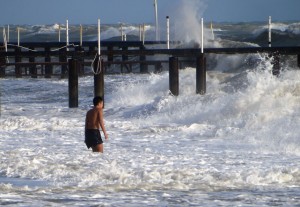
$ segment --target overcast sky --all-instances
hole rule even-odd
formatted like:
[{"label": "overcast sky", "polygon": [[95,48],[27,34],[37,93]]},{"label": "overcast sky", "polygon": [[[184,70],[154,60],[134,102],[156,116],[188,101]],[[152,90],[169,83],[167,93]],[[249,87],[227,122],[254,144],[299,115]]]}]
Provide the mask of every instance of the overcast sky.
[{"label": "overcast sky", "polygon": [[[102,23],[117,23],[121,22],[128,23],[154,23],[155,19],[154,10],[154,0],[1,0],[0,25],[13,24],[46,24],[61,23],[68,19],[70,24],[96,24],[99,17]],[[158,15],[161,20],[168,15],[172,18],[172,14],[174,14],[186,4],[192,3],[195,4],[195,9],[204,20],[221,22],[224,21],[238,22],[259,21],[267,21],[268,16],[272,16],[273,21],[300,20],[300,0],[158,0]]]}]

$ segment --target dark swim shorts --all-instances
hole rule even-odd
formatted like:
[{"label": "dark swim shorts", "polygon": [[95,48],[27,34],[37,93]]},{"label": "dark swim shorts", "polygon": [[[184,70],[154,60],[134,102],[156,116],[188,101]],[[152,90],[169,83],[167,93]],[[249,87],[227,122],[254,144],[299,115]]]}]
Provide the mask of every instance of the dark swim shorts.
[{"label": "dark swim shorts", "polygon": [[87,148],[94,147],[99,144],[102,144],[103,142],[102,138],[101,137],[100,131],[97,129],[86,129],[85,132],[85,141]]}]

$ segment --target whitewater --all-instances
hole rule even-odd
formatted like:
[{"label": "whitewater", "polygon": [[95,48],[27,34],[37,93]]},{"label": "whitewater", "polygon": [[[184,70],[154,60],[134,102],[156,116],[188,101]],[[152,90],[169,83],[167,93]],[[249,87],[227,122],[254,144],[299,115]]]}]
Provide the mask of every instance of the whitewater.
[{"label": "whitewater", "polygon": [[287,70],[278,77],[272,76],[268,68],[247,71],[239,73],[208,72],[207,94],[203,96],[195,94],[195,68],[187,68],[180,71],[180,94],[177,98],[168,93],[168,73],[154,74],[139,74],[109,75],[105,76],[105,121],[110,139],[104,143],[104,154],[93,153],[84,145],[84,120],[86,111],[91,107],[93,92],[93,77],[81,77],[79,81],[79,108],[68,108],[68,81],[60,79],[18,79],[10,78],[1,80],[0,163],[0,204],[15,206],[84,206],[121,206],[272,206],[276,205],[293,206],[300,205],[300,172],[299,168],[300,144],[299,134],[300,116],[300,73],[296,70]]},{"label": "whitewater", "polygon": [[[13,206],[161,206],[300,206],[300,72],[296,62],[296,57],[280,57],[282,71],[278,77],[272,75],[272,61],[267,54],[252,54],[250,55],[208,55],[207,90],[205,95],[196,94],[196,72],[194,67],[182,67],[179,72],[179,96],[172,96],[169,91],[169,79],[168,68],[165,64],[161,73],[137,74],[137,73],[105,75],[105,100],[104,117],[109,140],[104,142],[104,154],[94,153],[86,148],[84,141],[84,124],[86,112],[91,108],[94,91],[94,76],[79,77],[79,108],[68,108],[68,80],[56,78],[1,78],[0,86],[0,205]],[[205,47],[232,47],[267,46],[267,25],[261,22],[250,23],[215,23],[212,31],[205,29]],[[189,12],[182,12],[182,19],[186,22],[180,31],[174,29],[176,25],[172,25],[171,40],[182,41],[183,45],[171,45],[171,48],[180,47],[195,47],[199,41],[199,20],[194,16],[200,16],[196,9]],[[271,46],[299,46],[299,22],[274,22],[272,34],[274,38]],[[44,42],[57,41],[58,24],[51,25],[22,25],[21,42],[39,41]],[[120,25],[101,25],[102,40],[120,39]],[[83,41],[97,41],[97,25],[84,25]],[[139,40],[139,25],[127,24],[122,26],[129,39]],[[70,25],[70,42],[79,40],[79,25]],[[154,26],[146,25],[146,40],[153,40],[155,36]],[[11,25],[11,42],[16,42],[16,25]],[[165,31],[161,29],[162,40]],[[213,31],[215,36],[211,37]]]}]

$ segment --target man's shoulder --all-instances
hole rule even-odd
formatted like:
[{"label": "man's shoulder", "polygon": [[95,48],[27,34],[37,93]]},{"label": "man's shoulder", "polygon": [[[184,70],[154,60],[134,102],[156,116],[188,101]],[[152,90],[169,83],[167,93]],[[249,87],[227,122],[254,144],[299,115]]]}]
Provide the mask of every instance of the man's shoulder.
[{"label": "man's shoulder", "polygon": [[94,107],[96,108],[91,108],[93,109],[88,110],[87,114],[91,114],[98,113],[102,111],[101,109]]}]

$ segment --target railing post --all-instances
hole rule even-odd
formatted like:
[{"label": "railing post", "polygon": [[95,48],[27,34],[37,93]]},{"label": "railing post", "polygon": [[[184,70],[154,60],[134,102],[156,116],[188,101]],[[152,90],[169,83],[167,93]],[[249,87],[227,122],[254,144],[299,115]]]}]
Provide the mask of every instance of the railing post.
[{"label": "railing post", "polygon": [[196,64],[196,94],[199,94],[204,95],[206,92],[206,59],[204,54],[203,53],[197,57]]},{"label": "railing post", "polygon": [[[102,58],[100,59],[101,63],[102,64],[98,65],[99,59],[100,58],[96,58],[96,59],[93,66],[95,72],[99,71],[97,72],[99,73],[94,74],[94,96],[101,96],[103,99],[104,102],[104,63]],[[100,72],[98,66],[101,67],[100,70]]]},{"label": "railing post", "polygon": [[177,96],[179,95],[179,75],[178,62],[178,58],[176,57],[170,57],[169,60],[169,88],[172,95]]},{"label": "railing post", "polygon": [[80,66],[80,62],[77,60],[73,59],[69,59],[68,63],[69,69],[69,108],[74,108],[78,107],[78,69]]}]

